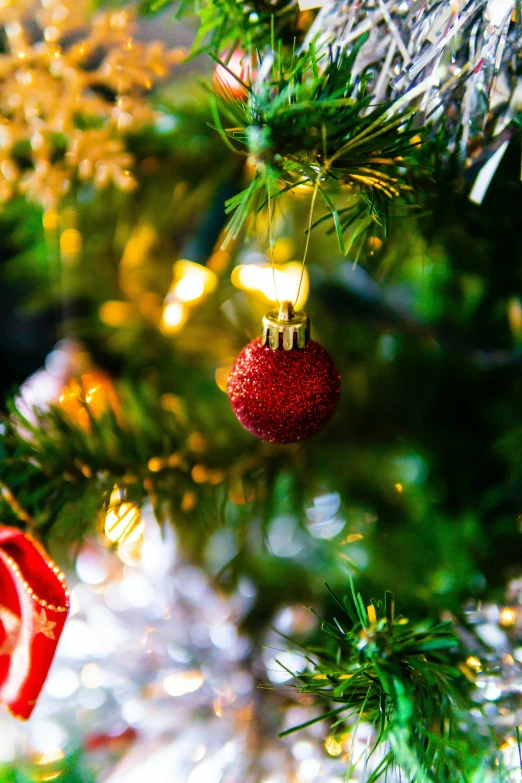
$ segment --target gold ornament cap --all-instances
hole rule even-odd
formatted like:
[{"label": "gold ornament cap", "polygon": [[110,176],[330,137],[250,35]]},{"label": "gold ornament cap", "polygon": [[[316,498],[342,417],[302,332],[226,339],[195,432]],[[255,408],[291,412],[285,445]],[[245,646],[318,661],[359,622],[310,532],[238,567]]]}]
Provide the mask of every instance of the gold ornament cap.
[{"label": "gold ornament cap", "polygon": [[295,311],[293,305],[290,301],[284,301],[280,306],[279,310],[272,310],[263,317],[262,343],[274,351],[280,347],[286,350],[290,350],[295,347],[304,349],[310,338],[310,322],[308,316],[302,311]]}]

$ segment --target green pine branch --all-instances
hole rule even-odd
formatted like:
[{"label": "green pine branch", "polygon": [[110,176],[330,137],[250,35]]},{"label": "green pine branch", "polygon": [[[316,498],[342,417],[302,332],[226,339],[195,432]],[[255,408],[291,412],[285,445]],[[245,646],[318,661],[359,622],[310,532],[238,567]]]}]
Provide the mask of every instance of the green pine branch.
[{"label": "green pine branch", "polygon": [[4,431],[0,443],[0,511],[3,523],[31,529],[48,542],[80,542],[87,534],[103,530],[103,518],[115,485],[124,491],[124,499],[140,507],[147,501],[151,502],[159,522],[172,521],[177,525],[182,544],[197,554],[203,541],[225,522],[231,524],[230,507],[235,506],[234,519],[242,522],[241,508],[252,509],[253,488],[256,484],[256,472],[264,460],[252,448],[240,451],[214,427],[210,427],[173,395],[162,397],[152,383],[138,385],[122,384],[117,387],[119,404],[93,408],[85,397],[79,398],[78,406],[87,414],[81,419],[58,404],[34,414],[30,422],[12,404],[3,424]]},{"label": "green pine branch", "polygon": [[333,720],[332,734],[340,736],[348,730],[354,738],[361,722],[372,725],[374,737],[367,750],[365,783],[386,779],[386,774],[394,767],[405,779],[422,783],[470,783],[481,769],[483,781],[487,779],[486,771],[494,769],[498,749],[488,729],[469,713],[476,705],[472,698],[473,682],[464,675],[466,653],[451,623],[427,621],[411,625],[405,617],[395,615],[393,597],[387,592],[383,601],[372,600],[367,606],[351,584],[351,594],[342,601],[332,595],[341,613],[332,622],[323,620],[317,645],[302,647],[310,663],[306,671],[294,675],[298,691],[315,696],[328,705],[325,713],[306,723],[283,732],[282,737],[325,718]]},{"label": "green pine branch", "polygon": [[[411,114],[394,105],[374,105],[366,90],[368,75],[353,77],[354,64],[362,39],[349,54],[341,52],[317,55],[312,46],[305,52],[288,54],[280,46],[267,76],[264,59],[259,57],[259,70],[263,75],[244,87],[247,98],[234,98],[229,88],[221,87],[212,100],[214,125],[229,148],[250,158],[254,163],[255,173],[247,188],[228,202],[227,211],[232,215],[225,244],[238,236],[249,216],[270,208],[272,202],[283,194],[309,188],[323,201],[326,212],[312,223],[312,227],[330,219],[342,251],[347,253],[368,230],[373,229],[386,233],[389,218],[400,205],[410,206],[412,191],[412,172],[428,172],[427,154],[421,144],[418,129],[414,128]],[[345,246],[344,232],[350,232],[350,242]]]},{"label": "green pine branch", "polygon": [[[286,40],[290,45],[299,31],[299,10],[296,0],[246,0],[205,0],[201,2],[195,1],[194,6],[200,20],[200,26],[193,47],[195,53],[207,52],[221,56],[224,50],[232,53],[237,47],[249,54],[268,47],[274,33],[280,40]],[[186,3],[180,7],[184,11]]]},{"label": "green pine branch", "polygon": [[[178,18],[197,13],[200,24],[192,49],[194,54],[209,52],[215,55],[222,55],[225,50],[231,53],[239,46],[243,51],[252,52],[270,45],[271,37],[274,31],[278,37],[286,40],[291,44],[295,37],[305,35],[299,23],[300,13],[296,0],[141,0],[137,3],[140,15],[151,16],[170,10]],[[95,8],[106,8],[114,5],[114,0],[95,0]],[[133,5],[132,0],[118,0],[118,4]]]}]

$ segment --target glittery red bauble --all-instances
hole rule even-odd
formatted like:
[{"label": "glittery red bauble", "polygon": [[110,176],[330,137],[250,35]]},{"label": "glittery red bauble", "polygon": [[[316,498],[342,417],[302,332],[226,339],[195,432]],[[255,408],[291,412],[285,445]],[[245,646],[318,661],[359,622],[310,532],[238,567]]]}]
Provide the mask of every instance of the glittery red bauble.
[{"label": "glittery red bauble", "polygon": [[258,338],[248,344],[238,356],[230,373],[228,385],[228,394],[234,414],[246,430],[265,441],[280,443],[291,443],[307,438],[322,429],[332,417],[338,403],[340,392],[340,380],[338,371],[329,355],[317,342],[310,340],[305,347],[288,350],[281,348],[272,350]]}]

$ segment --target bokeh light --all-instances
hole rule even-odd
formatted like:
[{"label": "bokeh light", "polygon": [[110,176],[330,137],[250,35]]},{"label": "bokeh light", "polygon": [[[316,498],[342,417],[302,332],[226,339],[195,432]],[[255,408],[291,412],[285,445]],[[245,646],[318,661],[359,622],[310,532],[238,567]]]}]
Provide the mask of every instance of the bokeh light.
[{"label": "bokeh light", "polygon": [[217,274],[207,267],[189,260],[179,260],[173,264],[173,280],[169,291],[165,299],[160,328],[163,334],[172,335],[181,330],[190,315],[190,307],[199,303],[217,288]]},{"label": "bokeh light", "polygon": [[138,506],[125,500],[125,495],[116,485],[111,495],[109,508],[105,516],[104,529],[105,534],[110,541],[115,543],[130,542],[137,541],[141,536],[143,531],[144,525],[140,518],[140,511]]},{"label": "bokeh light", "polygon": [[188,317],[188,311],[184,304],[177,301],[167,303],[163,311],[160,327],[161,331],[165,334],[172,334],[180,330],[185,323]]},{"label": "bokeh light", "polygon": [[[291,301],[295,303],[296,309],[301,309],[307,302],[309,291],[309,277],[307,268],[297,261],[293,261],[273,266],[269,263],[250,263],[236,266],[232,272],[231,280],[234,286],[242,290],[259,294],[271,302]],[[300,290],[299,286],[302,274],[302,280]]]}]

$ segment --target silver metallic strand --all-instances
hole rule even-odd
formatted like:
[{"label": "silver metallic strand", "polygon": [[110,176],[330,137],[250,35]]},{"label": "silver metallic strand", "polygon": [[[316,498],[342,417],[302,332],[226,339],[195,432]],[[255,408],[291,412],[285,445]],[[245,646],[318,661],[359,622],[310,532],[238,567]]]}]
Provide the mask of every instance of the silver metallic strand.
[{"label": "silver metallic strand", "polygon": [[366,87],[377,103],[392,102],[392,111],[409,107],[417,112],[420,123],[436,131],[444,119],[449,141],[447,150],[458,155],[462,168],[484,166],[499,146],[497,137],[522,109],[522,23],[520,11],[514,0],[430,0],[426,2],[402,0],[362,0],[358,3],[335,0],[322,6],[306,38],[305,47],[313,41],[316,49],[348,50],[360,45],[354,67],[354,76],[374,72]]}]

